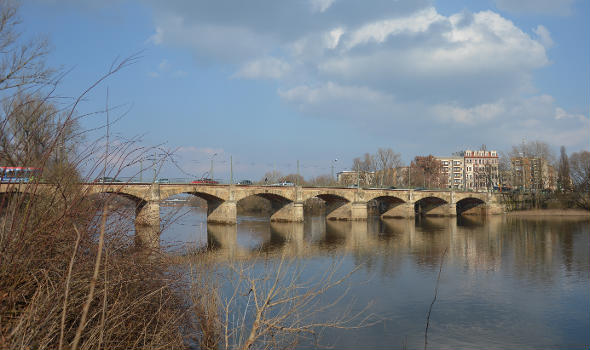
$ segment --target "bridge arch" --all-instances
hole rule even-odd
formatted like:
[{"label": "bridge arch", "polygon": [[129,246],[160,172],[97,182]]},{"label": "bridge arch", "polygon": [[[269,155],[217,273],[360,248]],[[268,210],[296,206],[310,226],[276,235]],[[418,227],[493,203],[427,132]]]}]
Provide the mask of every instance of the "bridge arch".
[{"label": "bridge arch", "polygon": [[[270,221],[292,221],[288,219],[293,213],[294,202],[292,199],[277,193],[269,191],[256,191],[240,197],[242,197],[235,201],[238,203],[246,199],[251,197],[255,197],[262,198],[266,200],[270,203]],[[297,221],[302,221],[303,219],[301,211],[301,220],[294,220]]]},{"label": "bridge arch", "polygon": [[350,208],[350,200],[342,196],[330,193],[322,193],[307,199],[317,198],[324,202],[325,212],[326,218],[331,219],[337,219],[343,216],[349,216]]},{"label": "bridge arch", "polygon": [[416,215],[425,216],[439,216],[456,215],[456,212],[449,212],[447,206],[449,203],[448,201],[442,198],[435,196],[425,196],[418,200],[414,204],[414,208]]},{"label": "bridge arch", "polygon": [[485,215],[486,203],[483,199],[475,197],[467,197],[460,200],[456,202],[457,211],[458,215]]},{"label": "bridge arch", "polygon": [[85,197],[92,200],[93,199],[101,196],[102,195],[110,195],[119,196],[123,198],[127,199],[133,202],[137,206],[145,204],[146,202],[143,197],[140,197],[136,195],[131,193],[108,189],[103,191],[94,191],[86,193]]},{"label": "bridge arch", "polygon": [[376,207],[378,215],[383,218],[400,217],[404,217],[407,215],[400,215],[403,213],[398,213],[404,206],[407,202],[401,198],[394,196],[387,195],[383,195],[374,198],[371,200],[376,202]]}]

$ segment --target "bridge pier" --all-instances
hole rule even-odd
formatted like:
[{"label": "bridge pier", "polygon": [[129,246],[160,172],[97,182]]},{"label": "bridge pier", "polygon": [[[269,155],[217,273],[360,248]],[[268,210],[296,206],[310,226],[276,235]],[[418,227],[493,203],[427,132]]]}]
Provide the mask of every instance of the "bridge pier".
[{"label": "bridge pier", "polygon": [[367,220],[368,216],[367,203],[365,202],[355,202],[351,204],[351,215],[350,219],[354,221],[360,221]]},{"label": "bridge pier", "polygon": [[284,206],[273,214],[270,219],[271,222],[304,222],[304,211],[302,202],[292,202]]},{"label": "bridge pier", "polygon": [[228,200],[226,201],[208,201],[208,205],[207,220],[208,223],[229,224],[237,224],[237,209],[235,200]]},{"label": "bridge pier", "polygon": [[497,215],[502,214],[505,212],[505,208],[502,204],[496,203],[490,203],[486,205],[486,214],[489,215]]},{"label": "bridge pier", "polygon": [[135,227],[135,242],[137,246],[150,249],[159,249],[160,243],[160,215],[159,208],[160,210],[159,201],[147,201],[149,202],[144,202],[137,206],[136,210]]},{"label": "bridge pier", "polygon": [[353,203],[347,203],[339,207],[328,214],[327,213],[326,219],[331,220],[347,220],[358,221],[367,220],[368,216],[367,203],[365,202],[355,202]]}]

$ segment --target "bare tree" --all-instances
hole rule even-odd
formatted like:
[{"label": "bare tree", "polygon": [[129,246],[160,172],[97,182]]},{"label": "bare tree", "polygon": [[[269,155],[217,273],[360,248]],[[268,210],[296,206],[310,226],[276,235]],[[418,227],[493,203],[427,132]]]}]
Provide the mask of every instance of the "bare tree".
[{"label": "bare tree", "polygon": [[298,174],[289,174],[279,178],[279,181],[282,182],[290,182],[294,184],[301,185],[303,185],[305,181],[304,180],[303,176],[302,176]]},{"label": "bare tree", "polygon": [[513,186],[511,179],[512,178],[511,169],[511,165],[510,156],[504,152],[500,152],[498,162],[499,183],[502,187],[507,186]]},{"label": "bare tree", "polygon": [[313,178],[308,181],[307,183],[312,186],[333,186],[337,184],[336,180],[330,175],[326,174],[324,175],[320,175]]},{"label": "bare tree", "polygon": [[515,157],[538,158],[544,159],[550,164],[555,164],[555,154],[551,149],[548,143],[538,140],[533,140],[535,141],[524,142],[518,145],[513,145],[511,150],[508,154],[509,158]]},{"label": "bare tree", "polygon": [[45,66],[45,58],[48,52],[47,40],[34,39],[24,43],[19,42],[20,34],[17,29],[20,22],[17,13],[18,7],[15,2],[7,0],[0,0],[0,52],[1,56],[0,63],[0,91],[29,89],[39,85],[47,84],[51,78],[53,71]]},{"label": "bare tree", "polygon": [[280,171],[274,170],[272,171],[266,172],[259,182],[259,183],[264,184],[270,184],[274,183],[279,182],[280,178],[283,177],[283,176]]},{"label": "bare tree", "polygon": [[385,149],[383,148],[379,148],[374,158],[376,162],[376,170],[378,173],[377,179],[380,186],[391,186],[395,184],[395,178],[397,171],[401,165],[401,155],[395,152],[390,148]]},{"label": "bare tree", "polygon": [[571,184],[569,163],[567,154],[564,146],[561,146],[560,151],[560,156],[558,166],[558,176],[557,181],[558,189],[563,192],[568,192],[571,188]]},{"label": "bare tree", "polygon": [[376,169],[376,161],[374,156],[368,153],[364,153],[363,157],[357,157],[353,159],[353,163],[352,170],[357,171],[368,172],[375,171]]},{"label": "bare tree", "polygon": [[590,152],[586,151],[581,151],[572,154],[569,158],[570,173],[574,191],[575,201],[578,206],[586,209],[590,209]]},{"label": "bare tree", "polygon": [[401,155],[395,152],[390,148],[379,148],[375,154],[366,153],[361,157],[354,158],[352,168],[353,171],[359,171],[365,173],[374,172],[376,176],[370,176],[371,182],[366,185],[390,186],[394,185],[398,169],[401,167]]},{"label": "bare tree", "polygon": [[23,92],[17,92],[12,98],[4,100],[0,117],[0,160],[3,164],[13,166],[30,166],[43,168],[45,178],[51,177],[57,173],[68,170],[70,176],[78,177],[72,173],[74,167],[70,161],[73,157],[77,145],[82,139],[77,118],[68,118],[68,113],[61,112],[58,108],[49,98],[45,98],[38,94],[30,94]]},{"label": "bare tree", "polygon": [[413,186],[418,186],[444,188],[447,184],[447,177],[441,173],[442,163],[432,155],[428,156],[416,156],[414,160],[411,164],[412,173],[411,176]]}]

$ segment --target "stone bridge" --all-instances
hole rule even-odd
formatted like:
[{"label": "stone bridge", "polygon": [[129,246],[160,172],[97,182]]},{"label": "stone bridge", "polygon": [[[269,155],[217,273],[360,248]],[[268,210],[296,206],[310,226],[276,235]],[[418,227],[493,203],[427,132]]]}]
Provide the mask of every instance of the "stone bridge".
[{"label": "stone bridge", "polygon": [[[110,193],[126,197],[136,202],[136,235],[139,241],[152,246],[159,244],[159,227],[160,221],[159,210],[160,202],[178,194],[191,194],[206,200],[208,206],[207,215],[207,222],[221,224],[235,224],[237,220],[237,202],[247,197],[258,196],[269,200],[272,206],[272,213],[270,220],[274,222],[302,222],[304,218],[304,202],[310,199],[318,198],[326,202],[326,219],[331,220],[367,220],[369,202],[376,203],[381,218],[411,218],[416,215],[433,216],[456,216],[466,212],[484,215],[503,213],[503,208],[499,196],[491,193],[394,189],[370,189],[296,186],[290,187],[188,184],[143,184],[123,183],[93,184],[81,184],[83,193],[90,195],[104,193]],[[53,184],[0,184],[0,193],[15,192],[27,193],[34,190],[35,194],[54,193],[57,189]],[[147,230],[146,227],[157,228],[157,230]]]}]

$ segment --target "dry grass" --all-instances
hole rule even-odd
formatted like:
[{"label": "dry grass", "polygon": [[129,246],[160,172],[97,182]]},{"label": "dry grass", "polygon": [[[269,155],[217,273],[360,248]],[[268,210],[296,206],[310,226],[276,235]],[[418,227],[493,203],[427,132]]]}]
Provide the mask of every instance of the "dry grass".
[{"label": "dry grass", "polygon": [[[183,300],[177,295],[180,278],[171,274],[157,256],[136,249],[132,239],[129,221],[134,219],[113,209],[107,224],[106,215],[110,210],[108,202],[99,207],[84,198],[84,193],[69,192],[70,197],[60,202],[47,198],[22,195],[3,196],[0,214],[0,323],[0,348],[71,348],[75,349],[100,348],[184,348],[183,334],[188,324]],[[105,213],[101,224],[101,212]]]}]

